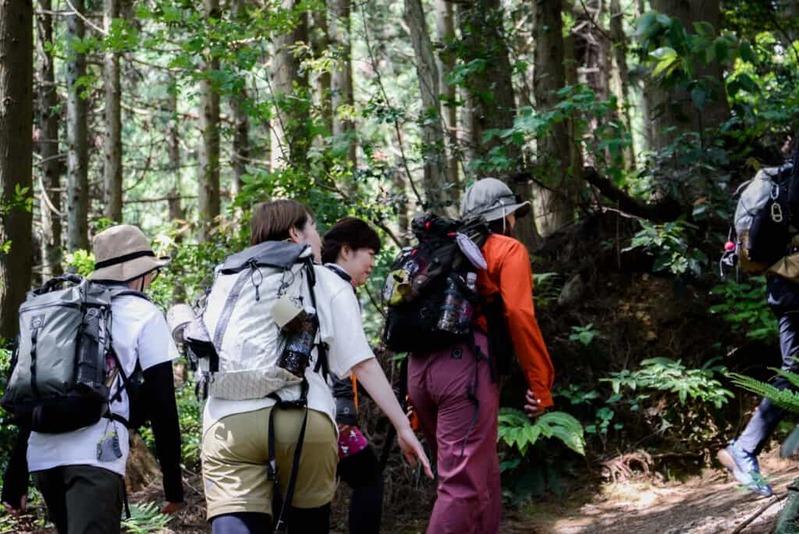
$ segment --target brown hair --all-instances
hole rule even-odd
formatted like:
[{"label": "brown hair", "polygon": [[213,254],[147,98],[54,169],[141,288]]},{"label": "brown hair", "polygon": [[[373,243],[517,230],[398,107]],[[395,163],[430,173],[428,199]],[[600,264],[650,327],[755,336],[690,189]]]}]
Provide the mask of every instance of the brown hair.
[{"label": "brown hair", "polygon": [[354,217],[345,217],[334,224],[324,236],[324,242],[322,248],[321,256],[324,263],[335,263],[343,245],[347,245],[354,250],[364,248],[373,250],[376,253],[380,251],[381,243],[377,232],[364,221]]},{"label": "brown hair", "polygon": [[283,199],[260,203],[254,207],[251,225],[251,246],[267,241],[282,241],[290,238],[289,230],[294,226],[301,231],[313,216],[312,211],[305,205],[294,200]]}]

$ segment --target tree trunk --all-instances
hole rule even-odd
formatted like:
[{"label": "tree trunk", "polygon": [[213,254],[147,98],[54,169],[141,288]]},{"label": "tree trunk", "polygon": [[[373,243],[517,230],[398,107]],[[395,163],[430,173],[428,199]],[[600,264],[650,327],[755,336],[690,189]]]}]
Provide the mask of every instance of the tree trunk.
[{"label": "tree trunk", "polygon": [[419,81],[423,109],[419,122],[422,129],[422,147],[424,167],[423,184],[425,191],[425,208],[442,213],[449,199],[448,188],[446,181],[446,170],[444,152],[444,139],[439,111],[440,107],[438,70],[426,24],[421,0],[405,0],[405,19],[409,29],[412,44],[416,58],[416,70]]},{"label": "tree trunk", "polygon": [[[716,60],[708,64],[700,61],[695,64],[695,77],[706,82],[710,91],[708,100],[698,112],[691,113],[693,129],[702,132],[707,129],[716,130],[726,121],[730,113],[726,91],[726,85],[724,81],[722,64]],[[693,30],[693,23],[697,21],[705,21],[712,25],[717,35],[721,33],[721,16],[719,0],[696,0],[691,2],[690,21],[684,21],[687,28]]]},{"label": "tree trunk", "polygon": [[28,202],[32,194],[32,158],[33,70],[33,8],[31,0],[8,0],[0,3],[0,97],[0,185],[2,189],[0,200],[0,248],[10,247],[0,254],[0,338],[10,340],[18,333],[18,307],[23,302],[31,281],[32,261],[32,217]]},{"label": "tree trunk", "polygon": [[72,44],[83,40],[85,31],[83,16],[85,16],[84,0],[72,0],[72,5],[75,11],[67,15],[67,61],[66,67],[67,89],[67,191],[68,219],[67,250],[72,251],[80,249],[89,249],[88,226],[88,148],[87,103],[81,95],[82,89],[78,82],[86,75],[86,55],[76,51]]},{"label": "tree trunk", "polygon": [[635,163],[634,156],[635,152],[632,142],[632,123],[629,110],[630,96],[630,85],[628,68],[626,59],[627,51],[627,39],[624,31],[623,20],[623,14],[620,4],[620,0],[610,0],[610,18],[609,27],[610,45],[612,50],[611,57],[611,70],[610,87],[618,102],[618,115],[630,138],[630,146],[623,150],[624,165],[626,170],[633,170]]},{"label": "tree trunk", "polygon": [[52,49],[53,41],[53,21],[51,0],[39,0],[40,12],[36,17],[37,28],[38,86],[38,106],[37,111],[39,132],[38,139],[38,146],[41,163],[39,171],[42,185],[40,195],[42,276],[45,280],[61,274],[62,270],[61,263],[62,256],[61,191],[60,177],[62,168],[59,152],[59,116],[57,111],[58,99],[56,90]]},{"label": "tree trunk", "polygon": [[350,33],[351,25],[351,0],[330,0],[331,16],[328,27],[330,44],[331,48],[340,59],[331,73],[332,134],[340,142],[346,143],[346,151],[345,160],[355,168],[357,161],[357,144],[355,138],[355,125],[353,119],[354,93],[353,88]]},{"label": "tree trunk", "polygon": [[[549,132],[537,140],[538,152],[538,161],[535,173],[549,184],[549,188],[536,188],[536,224],[541,235],[548,235],[571,221],[574,216],[574,205],[572,201],[576,181],[572,159],[574,150],[569,136],[570,120],[551,124]],[[554,107],[558,102],[557,92],[565,85],[564,53],[565,53],[561,14],[563,7],[562,0],[535,0],[535,43],[534,89],[538,113],[542,113]]]},{"label": "tree trunk", "polygon": [[[483,158],[495,149],[503,151],[508,163],[499,170],[502,176],[518,175],[519,179],[508,179],[508,184],[516,195],[524,199],[531,199],[531,189],[529,181],[517,172],[522,168],[521,151],[513,145],[503,146],[502,140],[495,137],[488,141],[484,140],[484,132],[495,129],[508,129],[513,126],[516,107],[511,79],[511,71],[507,47],[503,33],[503,13],[500,0],[476,0],[459,6],[458,18],[465,54],[462,60],[467,64],[481,62],[482,67],[466,77],[465,88],[468,112],[464,116],[467,141],[475,157]],[[533,224],[533,217],[519,219],[516,228],[516,236],[530,248],[540,240]],[[495,174],[496,170],[479,172],[479,174]]]},{"label": "tree trunk", "polygon": [[[241,87],[228,99],[234,124],[233,137],[233,152],[232,156],[233,178],[231,192],[234,198],[241,192],[242,178],[246,173],[246,166],[250,156],[250,149],[249,134],[250,128],[249,117],[245,109],[245,105],[248,99],[248,93],[246,85],[246,79],[242,78]],[[244,20],[248,17],[244,0],[232,0],[234,15],[237,19]]]},{"label": "tree trunk", "polygon": [[[219,127],[220,115],[220,102],[219,93],[213,88],[212,77],[213,73],[219,71],[219,60],[212,51],[208,49],[203,68],[203,74],[200,84],[200,106],[199,123],[201,135],[201,140],[198,156],[200,172],[199,197],[198,202],[200,229],[199,238],[201,242],[208,241],[217,218],[220,214],[220,131]],[[219,0],[203,0],[205,16],[209,18],[219,18]]]},{"label": "tree trunk", "polygon": [[435,0],[436,23],[438,44],[444,51],[437,55],[439,76],[439,89],[441,96],[441,115],[445,134],[446,146],[446,179],[453,187],[453,193],[449,196],[457,198],[461,189],[459,171],[459,150],[457,132],[458,127],[457,116],[457,89],[455,85],[448,82],[449,78],[455,67],[456,61],[456,54],[451,50],[445,50],[454,43],[456,37],[455,32],[453,3],[448,0]]},{"label": "tree trunk", "polygon": [[[169,91],[168,106],[168,111],[170,114],[167,130],[167,150],[169,162],[169,168],[171,172],[173,183],[169,193],[168,210],[168,214],[170,221],[182,220],[186,218],[181,205],[181,156],[179,122],[177,117],[178,103],[178,98],[177,89]],[[175,86],[175,79],[170,76],[170,85]]]},{"label": "tree trunk", "polygon": [[[315,60],[322,59],[331,47],[330,46],[327,0],[320,0],[315,8],[309,13],[310,25],[310,38],[312,53]],[[331,100],[331,69],[324,68],[313,74],[314,100],[325,127],[326,132],[333,132],[333,110]]]},{"label": "tree trunk", "polygon": [[[638,106],[640,110],[640,114],[643,118],[643,126],[641,131],[643,144],[642,150],[648,152],[655,150],[655,138],[654,127],[651,118],[653,116],[651,103],[653,99],[652,97],[651,90],[654,85],[648,77],[641,77],[637,83],[638,91]],[[635,10],[636,18],[640,18],[647,10],[646,5],[646,0],[635,0]]]},{"label": "tree trunk", "polygon": [[[486,156],[492,149],[501,147],[502,141],[496,138],[484,142],[484,132],[493,129],[506,129],[512,127],[515,114],[515,106],[508,51],[502,31],[503,13],[499,0],[477,0],[460,5],[459,24],[465,49],[464,63],[480,62],[476,70],[468,75],[465,84],[469,109],[467,129],[468,140],[475,149],[475,156],[480,157]],[[507,155],[511,169],[519,163],[520,152],[514,147],[510,147]]]},{"label": "tree trunk", "polygon": [[[684,87],[671,90],[663,89],[656,80],[650,80],[646,93],[649,99],[650,119],[653,131],[653,148],[658,151],[673,143],[679,135],[689,131],[697,131],[703,138],[705,130],[718,128],[729,114],[721,67],[717,61],[708,66],[699,62],[694,64],[694,78],[703,81],[710,92],[706,101],[700,110],[692,104],[692,98]],[[718,32],[719,28],[720,9],[718,0],[704,0],[693,2],[686,0],[651,0],[652,8],[679,20],[688,31],[693,31],[693,23],[699,21],[709,22]]]},{"label": "tree trunk", "polygon": [[[105,111],[104,166],[104,199],[105,217],[117,223],[122,223],[122,186],[123,182],[122,167],[121,112],[121,94],[119,54],[113,50],[107,50],[104,55]],[[113,20],[119,18],[120,12],[119,0],[104,0],[104,27],[106,31],[110,32]]]},{"label": "tree trunk", "polygon": [[307,43],[308,35],[308,24],[304,14],[297,14],[298,0],[283,0],[282,9],[291,12],[294,23],[290,30],[276,37],[274,43],[275,52],[273,60],[272,77],[272,87],[276,103],[276,115],[273,121],[272,150],[272,167],[277,168],[290,166],[297,168],[307,168],[307,156],[311,143],[309,127],[309,105],[310,97],[307,75],[300,67],[301,59],[294,50],[296,45]]}]

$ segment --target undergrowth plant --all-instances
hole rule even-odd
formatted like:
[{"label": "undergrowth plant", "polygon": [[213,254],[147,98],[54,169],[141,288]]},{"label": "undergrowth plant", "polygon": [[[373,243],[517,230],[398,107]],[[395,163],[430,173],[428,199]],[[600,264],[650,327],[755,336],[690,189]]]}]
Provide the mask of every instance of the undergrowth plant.
[{"label": "undergrowth plant", "polygon": [[[795,391],[790,389],[779,389],[774,385],[760,381],[748,376],[737,373],[729,373],[729,376],[734,384],[748,391],[769,399],[776,405],[793,413],[799,413],[799,391]],[[786,379],[795,388],[799,389],[799,374],[774,368],[772,368],[778,375]]]},{"label": "undergrowth plant", "polygon": [[[714,358],[699,368],[688,368],[682,361],[659,357],[643,360],[639,369],[618,371],[601,380],[611,385],[618,413],[623,408],[647,428],[650,435],[656,435],[690,448],[695,448],[715,437],[719,431],[712,423],[716,412],[722,409],[733,396],[732,392],[725,388],[718,377],[726,375],[727,368],[718,364]],[[625,428],[633,426],[628,424]]]},{"label": "undergrowth plant", "polygon": [[764,277],[760,276],[739,281],[728,279],[712,288],[711,295],[721,300],[709,308],[711,313],[721,316],[724,321],[730,324],[733,332],[743,335],[751,341],[770,341],[778,338],[779,331],[775,316],[769,309],[766,302],[764,288],[765,281]]},{"label": "undergrowth plant", "polygon": [[498,440],[500,444],[500,468],[503,479],[503,486],[510,489],[513,502],[518,504],[535,494],[541,494],[549,490],[561,495],[564,491],[561,481],[564,475],[569,471],[571,463],[568,459],[562,462],[555,460],[563,455],[565,449],[552,446],[551,438],[561,442],[568,449],[582,456],[585,456],[585,441],[583,427],[577,419],[564,412],[554,411],[543,414],[534,421],[530,420],[522,410],[511,408],[501,408],[499,412]]},{"label": "undergrowth plant", "polygon": [[160,513],[160,508],[156,503],[150,502],[141,504],[131,503],[130,508],[131,517],[122,521],[122,526],[125,532],[133,534],[145,534],[164,530],[172,519],[172,515]]}]

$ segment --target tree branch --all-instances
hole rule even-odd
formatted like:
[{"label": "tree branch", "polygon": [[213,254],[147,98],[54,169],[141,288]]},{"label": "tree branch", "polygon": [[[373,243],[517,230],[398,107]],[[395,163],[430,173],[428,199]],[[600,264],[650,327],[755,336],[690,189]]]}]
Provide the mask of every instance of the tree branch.
[{"label": "tree branch", "polygon": [[602,195],[617,203],[617,208],[624,212],[657,223],[662,223],[675,220],[686,211],[673,198],[666,198],[654,204],[649,204],[634,198],[611,182],[607,177],[603,176],[592,167],[584,167],[582,173],[583,179],[598,189]]}]

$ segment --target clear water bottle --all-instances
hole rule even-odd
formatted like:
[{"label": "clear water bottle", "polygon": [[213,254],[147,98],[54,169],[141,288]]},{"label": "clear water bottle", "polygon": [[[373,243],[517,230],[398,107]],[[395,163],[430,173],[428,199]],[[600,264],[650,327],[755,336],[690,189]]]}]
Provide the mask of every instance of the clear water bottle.
[{"label": "clear water bottle", "polygon": [[468,294],[461,301],[458,311],[458,329],[462,332],[466,332],[469,330],[474,313],[474,306],[472,301],[477,295],[477,290],[476,286],[477,274],[473,272],[469,272],[466,276],[466,285],[468,290]]},{"label": "clear water bottle", "polygon": [[454,333],[460,333],[458,321],[458,315],[462,300],[456,280],[451,276],[446,279],[445,296],[437,324],[437,328],[442,331]]}]

